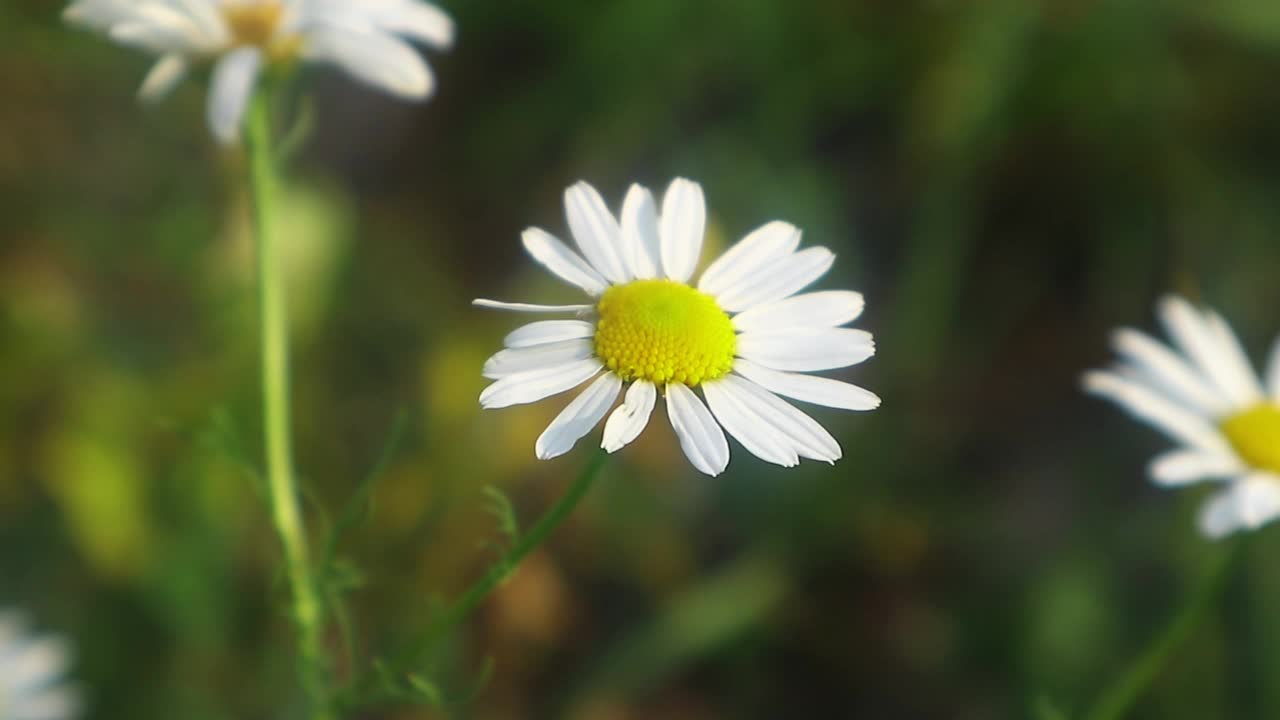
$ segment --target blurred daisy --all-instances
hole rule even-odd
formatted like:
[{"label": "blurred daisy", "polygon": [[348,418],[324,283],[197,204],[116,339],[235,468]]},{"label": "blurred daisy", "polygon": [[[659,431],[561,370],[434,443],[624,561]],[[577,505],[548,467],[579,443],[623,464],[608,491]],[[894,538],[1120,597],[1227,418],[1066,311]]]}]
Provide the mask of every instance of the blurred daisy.
[{"label": "blurred daisy", "polygon": [[214,65],[206,115],[214,135],[225,144],[237,140],[242,118],[260,73],[267,64],[297,59],[333,63],[362,82],[407,99],[425,99],[433,89],[433,78],[427,65],[405,39],[444,49],[453,42],[453,22],[441,9],[421,0],[77,0],[64,11],[65,20],[104,32],[120,44],[134,46],[159,57],[138,92],[145,101],[164,97],[198,61],[213,60]]},{"label": "blurred daisy", "polygon": [[1232,329],[1215,311],[1198,309],[1182,298],[1170,296],[1160,302],[1157,313],[1174,341],[1172,348],[1132,328],[1116,331],[1112,345],[1123,361],[1113,370],[1088,372],[1083,380],[1087,391],[1107,398],[1183,445],[1152,460],[1150,474],[1156,484],[1172,487],[1204,481],[1222,482],[1225,486],[1213,495],[1200,513],[1200,530],[1217,539],[1239,530],[1256,529],[1280,515],[1280,340],[1272,351],[1265,385],[1256,374]]},{"label": "blurred daisy", "polygon": [[[717,476],[730,461],[725,429],[753,454],[769,462],[791,468],[803,457],[832,463],[841,457],[840,445],[820,424],[778,396],[849,410],[871,410],[881,403],[876,395],[855,385],[803,373],[844,367],[864,361],[875,353],[870,333],[841,327],[861,315],[864,298],[854,291],[826,291],[797,294],[828,271],[835,255],[823,246],[799,250],[801,231],[786,222],[770,222],[746,236],[711,264],[694,285],[690,284],[702,247],[706,215],[702,190],[698,184],[678,178],[667,189],[659,211],[649,190],[634,184],[626,195],[618,221],[592,186],[581,182],[566,191],[564,199],[570,231],[581,255],[541,229],[526,229],[522,241],[528,253],[554,275],[590,295],[590,304],[551,306],[476,300],[478,306],[523,312],[576,314],[577,318],[532,322],[507,335],[504,349],[485,362],[484,376],[496,380],[479,396],[483,408],[498,408],[537,401],[595,379],[558,415],[536,442],[536,456],[545,460],[566,453],[608,414],[601,447],[612,453],[634,440],[647,424],[659,394],[665,397],[667,414],[688,459],[701,472]],[[626,385],[623,402],[610,412]]]},{"label": "blurred daisy", "polygon": [[21,616],[11,611],[0,611],[0,720],[64,720],[78,716],[80,703],[77,693],[62,682],[69,664],[69,651],[62,641],[52,638],[31,636]]}]

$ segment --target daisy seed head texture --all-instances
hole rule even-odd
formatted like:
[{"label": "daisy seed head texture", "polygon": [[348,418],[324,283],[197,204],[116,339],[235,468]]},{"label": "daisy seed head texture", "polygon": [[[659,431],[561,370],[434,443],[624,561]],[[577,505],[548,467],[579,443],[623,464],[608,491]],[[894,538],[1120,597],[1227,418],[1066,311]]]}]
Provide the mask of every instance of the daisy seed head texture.
[{"label": "daisy seed head texture", "polygon": [[361,82],[407,100],[428,98],[435,86],[431,71],[410,41],[441,49],[450,48],[455,33],[451,18],[437,7],[423,0],[75,0],[63,13],[68,22],[102,32],[119,44],[134,47],[158,58],[139,89],[140,98],[151,101],[165,97],[198,63],[213,63],[206,118],[217,140],[229,144],[238,140],[242,119],[261,74],[270,65],[300,60],[334,65]]},{"label": "daisy seed head texture", "polygon": [[632,184],[616,217],[595,189],[582,181],[565,191],[565,211],[576,250],[541,229],[531,228],[522,235],[526,252],[549,272],[588,295],[587,302],[565,306],[475,300],[479,307],[564,317],[528,323],[505,336],[504,348],[486,361],[483,374],[494,381],[479,396],[483,408],[499,408],[538,401],[588,383],[540,435],[534,451],[541,460],[563,455],[604,419],[601,447],[613,453],[633,441],[647,425],[661,395],[680,446],[693,466],[704,474],[719,475],[730,461],[726,432],[756,457],[789,468],[804,458],[833,463],[843,455],[838,443],[818,422],[783,398],[859,412],[879,407],[879,397],[858,386],[809,373],[851,366],[870,358],[876,349],[870,332],[844,327],[863,312],[863,296],[851,291],[802,292],[828,271],[836,256],[823,246],[800,249],[801,231],[786,222],[770,222],[745,236],[709,265],[694,284],[707,220],[702,187],[686,179],[675,179],[663,195],[660,209],[649,189]]},{"label": "daisy seed head texture", "polygon": [[1199,519],[1200,530],[1208,537],[1219,538],[1239,531],[1256,529],[1280,516],[1280,339],[1273,345],[1265,378],[1259,378],[1233,330],[1217,312],[1196,307],[1182,297],[1168,296],[1158,304],[1158,314],[1173,341],[1170,346],[1136,330],[1122,329],[1114,334],[1113,347],[1122,359],[1116,368],[1085,374],[1085,390],[1110,400],[1178,442],[1181,447],[1154,458],[1149,473],[1156,484],[1170,487],[1210,481],[1220,487],[1202,508]]},{"label": "daisy seed head texture", "polygon": [[30,633],[25,618],[15,611],[0,610],[0,720],[71,720],[80,716],[81,704],[79,694],[65,683],[64,678],[70,664],[70,651],[64,642],[57,638],[36,636]]}]

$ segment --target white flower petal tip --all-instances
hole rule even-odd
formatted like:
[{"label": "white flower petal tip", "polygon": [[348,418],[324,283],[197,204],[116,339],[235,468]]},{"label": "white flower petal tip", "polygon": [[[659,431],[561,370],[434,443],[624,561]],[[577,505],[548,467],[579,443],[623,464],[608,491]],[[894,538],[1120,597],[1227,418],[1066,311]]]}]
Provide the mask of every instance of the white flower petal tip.
[{"label": "white flower petal tip", "polygon": [[690,389],[679,383],[670,383],[666,395],[669,418],[684,453],[697,470],[712,477],[717,476],[725,470],[729,461],[729,448],[723,432],[708,409]]},{"label": "white flower petal tip", "polygon": [[1155,484],[1167,487],[1187,485],[1203,481],[1222,479],[1238,476],[1247,470],[1233,455],[1211,453],[1195,450],[1174,450],[1163,454],[1153,459],[1149,467],[1149,474]]},{"label": "white flower petal tip", "polygon": [[479,298],[472,301],[473,306],[489,309],[518,312],[539,313],[572,313],[579,314],[590,312],[594,306],[584,304],[564,305],[548,305],[505,302]]},{"label": "white flower petal tip", "polygon": [[1221,539],[1237,532],[1257,530],[1280,516],[1280,477],[1267,474],[1254,474],[1233,482],[1231,486],[1212,496],[1202,509],[1199,518],[1199,526],[1202,533],[1210,539]]},{"label": "white flower petal tip", "polygon": [[609,453],[614,453],[636,439],[646,426],[656,402],[657,392],[653,383],[641,380],[632,383],[626,394],[624,401],[610,416],[606,424],[602,440],[601,447]]},{"label": "white flower petal tip", "polygon": [[661,250],[662,265],[667,278],[680,282],[686,282],[692,277],[700,255],[705,232],[706,218],[705,198],[700,184],[682,178],[678,178],[672,181],[664,195],[660,222]]},{"label": "white flower petal tip", "polygon": [[30,633],[24,616],[12,611],[0,612],[0,711],[6,718],[40,720],[72,720],[80,715],[82,703],[78,691],[66,683],[65,677],[71,665],[72,655],[69,646],[59,638],[34,636]]},{"label": "white flower petal tip", "polygon": [[262,52],[256,48],[241,48],[226,55],[214,67],[207,107],[208,124],[216,139],[224,145],[233,144],[239,140],[241,126],[262,66]]},{"label": "white flower petal tip", "polygon": [[536,458],[547,460],[568,453],[578,441],[595,427],[612,406],[621,388],[621,380],[614,374],[605,374],[598,378],[559,414],[537,440],[535,447]]}]

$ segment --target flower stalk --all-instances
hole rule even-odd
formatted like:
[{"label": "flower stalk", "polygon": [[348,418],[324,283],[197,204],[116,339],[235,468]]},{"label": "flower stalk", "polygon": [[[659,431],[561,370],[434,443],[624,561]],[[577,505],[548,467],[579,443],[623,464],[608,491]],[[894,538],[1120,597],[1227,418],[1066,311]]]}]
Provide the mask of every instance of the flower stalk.
[{"label": "flower stalk", "polygon": [[1119,675],[1117,680],[1101,695],[1090,711],[1082,716],[1086,720],[1119,720],[1127,715],[1132,706],[1156,678],[1174,652],[1200,624],[1216,604],[1241,554],[1240,547],[1243,543],[1237,541],[1223,558],[1201,580],[1199,585],[1187,595],[1180,609],[1173,616],[1153,642]]},{"label": "flower stalk", "polygon": [[253,227],[257,252],[263,425],[267,477],[273,520],[282,543],[298,638],[298,651],[303,684],[311,702],[313,720],[331,720],[334,716],[329,708],[325,658],[322,645],[322,608],[312,570],[306,529],[302,519],[296,477],[291,454],[291,435],[286,288],[278,248],[273,235],[272,215],[276,191],[276,169],[272,146],[271,100],[272,84],[264,81],[252,99],[246,122],[245,142],[248,164],[248,184],[252,200]]}]

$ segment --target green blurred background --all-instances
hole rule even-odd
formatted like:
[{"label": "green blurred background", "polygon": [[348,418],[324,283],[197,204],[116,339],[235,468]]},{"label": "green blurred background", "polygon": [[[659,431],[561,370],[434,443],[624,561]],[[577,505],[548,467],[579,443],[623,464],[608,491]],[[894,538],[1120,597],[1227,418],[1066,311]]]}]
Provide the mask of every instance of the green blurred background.
[{"label": "green blurred background", "polygon": [[[501,487],[529,523],[584,465],[597,432],[566,458],[536,462],[532,442],[565,400],[482,414],[480,364],[519,319],[470,308],[472,296],[549,301],[572,298],[522,256],[518,232],[532,224],[566,235],[559,193],[584,178],[616,203],[633,180],[660,188],[675,174],[702,181],[711,207],[710,253],[769,219],[788,219],[841,256],[823,286],[863,290],[880,355],[840,376],[878,391],[885,407],[864,416],[815,410],[846,448],[840,464],[781,471],[735,447],[729,472],[713,481],[690,470],[664,420],[611,462],[585,505],[458,634],[430,668],[446,706],[371,710],[366,718],[635,718],[1072,718],[1146,643],[1224,548],[1197,537],[1193,519],[1203,491],[1160,492],[1144,481],[1145,461],[1166,442],[1077,390],[1079,372],[1107,361],[1107,331],[1118,323],[1151,327],[1151,303],[1168,289],[1214,304],[1236,323],[1256,361],[1280,325],[1280,6],[1272,0],[500,0],[451,0],[460,35],[453,52],[432,55],[440,92],[426,105],[399,104],[321,68],[302,78],[316,111],[316,131],[291,169],[283,216],[294,301],[297,454],[317,532],[366,475],[402,412],[407,433],[376,492],[371,518],[341,548],[360,663],[392,647],[481,572],[501,537],[483,488]],[[19,605],[78,645],[77,674],[97,719],[296,718],[299,707],[278,554],[259,481],[253,270],[239,156],[214,148],[204,124],[202,77],[154,108],[133,100],[149,59],[61,24],[56,0],[0,0],[0,606]],[[1280,529],[1257,533],[1219,608],[1174,657],[1134,713],[1134,718],[1280,718]]]}]

